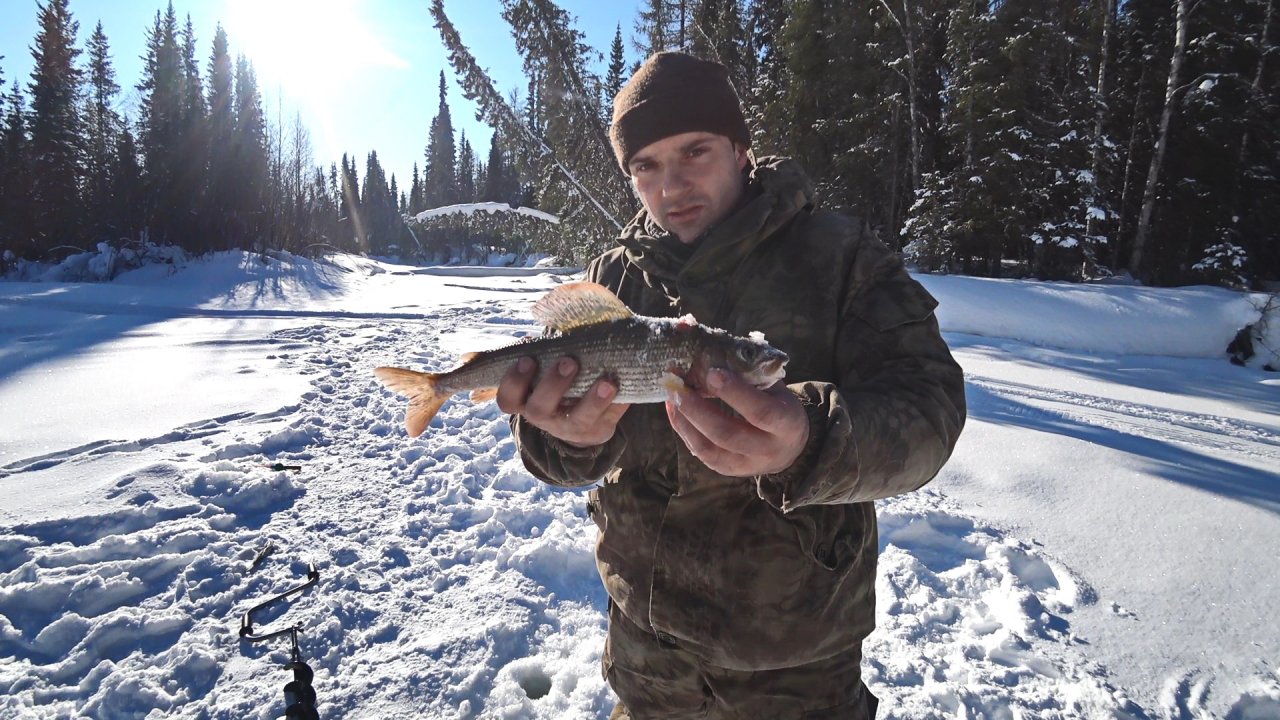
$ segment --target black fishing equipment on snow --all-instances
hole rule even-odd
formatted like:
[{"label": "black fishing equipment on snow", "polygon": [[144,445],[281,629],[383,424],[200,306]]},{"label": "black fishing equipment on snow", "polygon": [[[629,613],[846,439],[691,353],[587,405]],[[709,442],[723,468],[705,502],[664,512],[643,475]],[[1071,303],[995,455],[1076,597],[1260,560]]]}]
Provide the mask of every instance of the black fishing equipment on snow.
[{"label": "black fishing equipment on snow", "polygon": [[241,618],[240,636],[243,641],[260,642],[289,634],[291,644],[290,661],[284,667],[293,672],[293,679],[284,686],[286,720],[319,720],[316,704],[316,694],[312,684],[314,673],[308,664],[303,661],[298,642],[298,635],[302,628],[301,623],[296,623],[284,628],[255,634],[252,617],[254,613],[283,601],[289,597],[302,592],[318,582],[319,574],[314,564],[308,564],[307,581],[270,597],[246,611]]}]

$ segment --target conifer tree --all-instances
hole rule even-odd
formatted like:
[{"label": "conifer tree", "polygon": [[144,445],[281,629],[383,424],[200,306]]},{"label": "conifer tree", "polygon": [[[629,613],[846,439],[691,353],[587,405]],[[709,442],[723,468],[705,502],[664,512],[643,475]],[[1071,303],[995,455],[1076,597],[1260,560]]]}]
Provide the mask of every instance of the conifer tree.
[{"label": "conifer tree", "polygon": [[[611,46],[610,59],[605,80],[604,95],[605,107],[610,109],[613,99],[620,90],[626,79],[623,75],[625,68],[625,62],[623,40],[619,23],[615,30],[615,35]],[[609,121],[611,113],[604,113],[605,121]]]},{"label": "conifer tree", "polygon": [[137,89],[142,95],[139,143],[141,147],[147,188],[146,210],[152,238],[164,242],[178,242],[185,227],[187,198],[182,195],[183,161],[183,125],[187,114],[185,110],[185,77],[176,18],[171,2],[165,15],[157,11],[152,28],[148,32],[143,78]]},{"label": "conifer tree", "polygon": [[418,165],[415,161],[413,168],[412,182],[409,195],[407,212],[413,215],[427,208],[424,201],[424,191]]},{"label": "conifer tree", "polygon": [[106,235],[112,239],[120,237],[121,228],[112,220],[118,201],[113,195],[114,180],[112,174],[116,164],[116,153],[121,122],[114,109],[114,101],[120,90],[110,56],[109,42],[99,21],[88,43],[88,56],[89,95],[86,107],[86,170],[85,203],[92,234],[96,236]]},{"label": "conifer tree", "polygon": [[31,51],[34,61],[31,84],[30,166],[33,243],[21,248],[25,254],[38,256],[57,246],[78,242],[82,215],[80,185],[83,169],[81,137],[84,125],[78,102],[81,94],[82,74],[76,63],[81,50],[75,47],[78,22],[73,19],[68,7],[68,0],[48,0],[47,4],[38,4],[38,20],[40,28]]},{"label": "conifer tree", "polygon": [[234,153],[236,120],[235,75],[226,32],[220,24],[216,27],[207,70],[208,80],[207,98],[208,116],[207,122],[208,148],[206,189],[209,211],[205,222],[212,236],[211,248],[225,250],[242,239],[234,236],[233,224],[228,217],[228,211],[234,206],[238,185],[236,174],[237,170]]},{"label": "conifer tree", "polygon": [[[593,52],[585,43],[568,14],[549,0],[504,0],[503,16],[512,28],[516,46],[523,58],[527,76],[537,81],[530,91],[540,99],[535,124],[547,145],[563,158],[557,166],[545,162],[539,148],[531,147],[515,154],[516,166],[539,185],[538,205],[567,219],[553,233],[543,226],[533,232],[544,232],[547,242],[560,244],[552,251],[565,256],[592,255],[615,230],[617,216],[631,216],[635,211],[633,194],[612,156],[601,100],[602,81],[588,69]],[[594,195],[582,192],[583,185],[594,189]],[[608,214],[598,214],[601,202]],[[564,182],[565,174],[573,179]]]},{"label": "conifer tree", "polygon": [[111,217],[113,226],[121,238],[138,238],[146,226],[145,207],[144,201],[146,190],[136,142],[127,117],[124,117],[113,156],[113,166],[110,173],[113,185],[110,194],[112,201]]},{"label": "conifer tree", "polygon": [[32,256],[34,247],[30,241],[33,232],[31,215],[30,146],[27,130],[25,103],[18,81],[14,79],[9,93],[4,98],[4,123],[0,130],[0,142],[3,146],[6,163],[5,175],[0,180],[0,186],[5,190],[0,196],[0,215],[3,219],[8,248],[20,255]]},{"label": "conifer tree", "polygon": [[230,213],[233,224],[233,246],[265,250],[267,219],[265,210],[269,180],[269,160],[267,150],[267,131],[255,71],[246,57],[242,55],[237,58],[235,80],[236,121],[231,150],[235,176],[238,180]]},{"label": "conifer tree", "polygon": [[795,136],[789,122],[790,114],[784,100],[785,92],[791,81],[788,75],[788,49],[783,34],[791,8],[790,3],[774,2],[770,0],[748,0],[747,29],[751,50],[749,54],[754,60],[754,71],[751,76],[747,96],[743,98],[747,113],[747,119],[757,146],[757,154],[789,154],[788,139]]},{"label": "conifer tree", "polygon": [[363,218],[364,212],[361,206],[360,186],[354,159],[349,159],[345,152],[341,161],[341,172],[339,178],[340,197],[339,201],[339,226],[342,240],[338,246],[353,252],[368,252],[369,249],[365,241],[367,237]]},{"label": "conifer tree", "polygon": [[188,246],[204,251],[213,249],[214,240],[207,225],[189,219],[206,215],[206,180],[209,155],[209,135],[207,127],[207,109],[196,54],[197,42],[192,21],[188,14],[183,30],[178,35],[178,45],[182,63],[181,78],[182,101],[180,118],[177,129],[178,154],[181,159],[178,165],[178,192],[181,196],[187,219],[179,224],[181,234]]},{"label": "conifer tree", "polygon": [[[584,153],[582,142],[570,147],[552,146],[525,119],[527,112],[497,92],[492,81],[463,44],[456,30],[444,12],[442,0],[433,0],[431,10],[458,78],[468,98],[477,103],[477,117],[490,124],[503,138],[509,152],[524,159],[532,177],[536,175],[544,183],[562,183],[566,196],[582,204],[562,214],[581,219],[562,222],[559,231],[586,256],[593,248],[589,243],[598,243],[621,228],[618,210],[609,208],[620,200],[617,196],[610,197],[602,187],[580,179],[571,167],[570,156],[575,154],[604,167],[604,159],[595,153]],[[548,22],[543,32],[558,34],[564,16],[539,11],[534,17]],[[626,187],[626,181],[615,168],[611,175],[615,187]],[[608,233],[601,233],[589,225],[596,223],[611,229]],[[522,190],[515,202],[528,201],[527,193]],[[591,116],[598,121],[600,116],[598,109],[591,108]],[[625,202],[630,207],[634,202],[628,189]],[[561,67],[572,68],[572,62],[563,63]],[[575,231],[571,223],[582,222]]]},{"label": "conifer tree", "polygon": [[457,203],[457,165],[454,134],[447,97],[447,89],[444,71],[439,74],[439,102],[437,114],[432,122],[429,143],[427,147],[424,177],[424,197],[426,205],[430,208],[446,206]]},{"label": "conifer tree", "polygon": [[750,54],[749,44],[738,0],[719,0],[718,15],[714,18],[715,42],[713,49],[715,58],[726,66],[731,80],[740,98],[744,100],[748,97],[749,86],[754,67]]},{"label": "conifer tree", "polygon": [[476,159],[474,151],[467,137],[464,129],[461,135],[459,146],[457,169],[458,202],[469,203],[476,201],[476,185],[475,181],[476,165]]},{"label": "conifer tree", "polygon": [[365,175],[360,195],[363,223],[359,231],[363,231],[362,246],[367,247],[369,253],[379,255],[398,254],[401,249],[396,245],[397,231],[400,221],[391,192],[386,180],[385,173],[378,159],[376,151],[371,151],[367,158]]},{"label": "conifer tree", "polygon": [[635,48],[642,59],[661,51],[678,49],[679,45],[671,33],[670,0],[646,0],[639,12],[633,28]]},{"label": "conifer tree", "polygon": [[491,139],[485,170],[485,179],[480,188],[480,201],[495,202],[518,203],[519,183],[504,149],[502,136],[496,129]]}]

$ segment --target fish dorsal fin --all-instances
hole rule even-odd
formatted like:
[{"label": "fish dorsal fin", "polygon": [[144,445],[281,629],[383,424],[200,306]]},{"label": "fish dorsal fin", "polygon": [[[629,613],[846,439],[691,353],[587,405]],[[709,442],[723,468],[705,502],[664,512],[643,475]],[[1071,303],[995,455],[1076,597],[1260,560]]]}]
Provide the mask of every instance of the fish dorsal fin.
[{"label": "fish dorsal fin", "polygon": [[583,281],[565,284],[553,290],[534,304],[532,311],[534,317],[545,326],[560,332],[570,332],[577,329],[602,323],[627,319],[633,317],[632,311],[608,289],[596,283]]}]

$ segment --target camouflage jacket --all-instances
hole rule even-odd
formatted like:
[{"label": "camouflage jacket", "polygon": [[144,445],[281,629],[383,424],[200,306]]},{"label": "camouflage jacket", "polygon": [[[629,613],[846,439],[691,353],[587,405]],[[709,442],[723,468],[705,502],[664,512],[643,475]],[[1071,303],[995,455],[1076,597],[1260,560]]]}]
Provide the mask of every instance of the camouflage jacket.
[{"label": "camouflage jacket", "polygon": [[850,217],[813,209],[813,188],[793,161],[765,158],[753,170],[744,200],[732,214],[707,232],[690,254],[641,212],[620,237],[621,246],[598,257],[588,267],[587,277],[610,288],[637,313],[654,316],[694,315],[699,321],[743,335],[756,330],[791,357],[785,382],[805,403],[811,422],[810,440],[798,460],[783,473],[746,479],[721,476],[696,460],[671,428],[661,405],[635,405],[625,413],[611,441],[585,450],[565,445],[515,416],[511,422],[525,465],[541,480],[574,488],[601,481],[589,498],[588,510],[600,529],[595,558],[609,596],[632,621],[719,667],[742,670],[772,669],[818,661],[859,643],[874,627],[874,589],[878,544],[873,500],[915,490],[930,480],[947,460],[965,421],[963,375],[940,335],[933,311],[937,303],[905,270],[898,256]]}]

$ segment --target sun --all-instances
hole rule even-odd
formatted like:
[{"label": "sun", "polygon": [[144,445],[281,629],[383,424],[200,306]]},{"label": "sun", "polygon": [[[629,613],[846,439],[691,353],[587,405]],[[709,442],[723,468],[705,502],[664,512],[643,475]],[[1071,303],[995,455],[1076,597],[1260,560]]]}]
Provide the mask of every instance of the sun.
[{"label": "sun", "polygon": [[318,109],[338,99],[347,83],[373,68],[408,69],[409,63],[397,56],[386,40],[379,36],[362,11],[363,3],[350,0],[227,0],[227,33],[233,54],[243,52],[253,64],[260,86],[265,90],[278,88],[302,104]]}]

